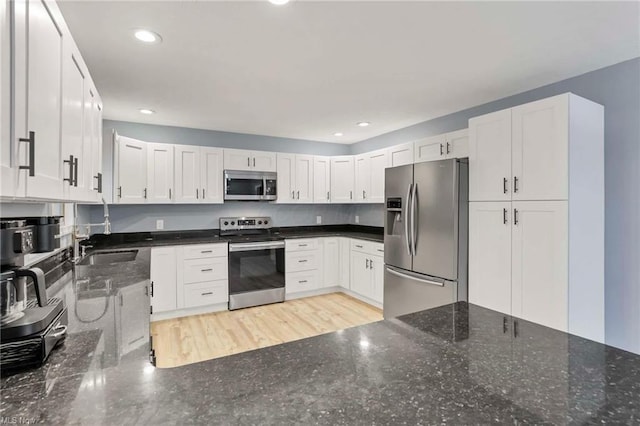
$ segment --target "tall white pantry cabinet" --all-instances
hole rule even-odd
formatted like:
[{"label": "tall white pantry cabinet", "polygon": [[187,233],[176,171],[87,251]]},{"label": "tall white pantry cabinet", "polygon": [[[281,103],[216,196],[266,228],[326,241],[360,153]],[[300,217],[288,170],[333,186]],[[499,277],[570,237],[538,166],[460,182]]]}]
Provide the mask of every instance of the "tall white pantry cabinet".
[{"label": "tall white pantry cabinet", "polygon": [[600,342],[604,342],[604,110],[602,106],[573,94],[568,93],[474,118],[469,121],[470,148],[469,167],[470,178],[469,285],[469,302],[546,326]]}]

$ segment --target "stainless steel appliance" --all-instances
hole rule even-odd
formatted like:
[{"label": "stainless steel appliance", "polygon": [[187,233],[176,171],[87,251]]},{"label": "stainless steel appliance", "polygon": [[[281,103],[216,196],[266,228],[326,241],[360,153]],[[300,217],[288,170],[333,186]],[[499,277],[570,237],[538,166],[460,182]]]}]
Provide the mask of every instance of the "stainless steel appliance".
[{"label": "stainless steel appliance", "polygon": [[390,318],[467,299],[468,239],[468,162],[456,159],[452,159],[409,165],[386,169],[385,184],[386,208],[384,241],[385,245],[384,316]]},{"label": "stainless steel appliance", "polygon": [[285,243],[283,238],[271,232],[272,225],[270,217],[242,217],[238,218],[220,218],[220,235],[229,238],[228,266],[229,282],[229,310],[285,301]]},{"label": "stainless steel appliance", "polygon": [[60,247],[60,217],[51,216],[53,217],[35,217],[26,219],[28,225],[32,225],[34,229],[35,243],[34,252],[39,253],[52,251]]},{"label": "stainless steel appliance", "polygon": [[224,200],[257,201],[265,200],[277,200],[277,172],[244,171],[224,170]]},{"label": "stainless steel appliance", "polygon": [[[47,300],[44,273],[40,268],[24,268],[24,255],[33,252],[35,248],[34,227],[27,225],[25,220],[0,220],[1,271],[0,276],[1,327],[0,340],[0,367],[3,371],[13,369],[42,364],[47,358],[50,352],[66,335],[67,311],[60,299]],[[28,287],[29,279],[33,284],[36,300],[28,300]]]}]

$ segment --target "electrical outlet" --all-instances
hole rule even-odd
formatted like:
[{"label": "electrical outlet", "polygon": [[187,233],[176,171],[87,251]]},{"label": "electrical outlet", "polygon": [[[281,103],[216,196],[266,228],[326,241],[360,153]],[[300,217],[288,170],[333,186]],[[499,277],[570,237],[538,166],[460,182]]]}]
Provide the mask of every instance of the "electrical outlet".
[{"label": "electrical outlet", "polygon": [[316,216],[316,222],[317,224],[321,224],[322,222],[322,217],[320,216]]},{"label": "electrical outlet", "polygon": [[359,224],[360,219],[359,215],[356,215],[355,218],[355,223],[358,224]]},{"label": "electrical outlet", "polygon": [[156,220],[156,230],[163,230],[164,228],[164,220],[160,219],[158,220]]}]

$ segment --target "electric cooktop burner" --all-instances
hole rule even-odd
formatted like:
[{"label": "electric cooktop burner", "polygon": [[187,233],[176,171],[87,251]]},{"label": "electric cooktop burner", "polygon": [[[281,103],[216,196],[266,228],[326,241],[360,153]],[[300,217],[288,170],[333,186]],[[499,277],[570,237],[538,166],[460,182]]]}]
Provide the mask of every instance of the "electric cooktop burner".
[{"label": "electric cooktop burner", "polygon": [[220,219],[220,236],[225,238],[231,242],[248,242],[271,241],[276,241],[285,239],[277,233],[272,230],[272,221],[270,217],[226,217]]}]

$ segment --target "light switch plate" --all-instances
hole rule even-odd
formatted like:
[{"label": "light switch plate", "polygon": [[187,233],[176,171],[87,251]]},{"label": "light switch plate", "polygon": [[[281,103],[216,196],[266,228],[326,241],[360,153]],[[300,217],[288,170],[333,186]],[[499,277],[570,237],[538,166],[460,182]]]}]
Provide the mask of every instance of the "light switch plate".
[{"label": "light switch plate", "polygon": [[358,216],[360,215],[356,215],[355,218],[355,223],[358,224],[359,224],[360,217]]},{"label": "light switch plate", "polygon": [[156,230],[163,230],[164,228],[164,220],[160,219],[158,220],[156,220]]},{"label": "light switch plate", "polygon": [[322,222],[322,217],[320,216],[316,216],[316,222],[317,224],[321,224]]}]

